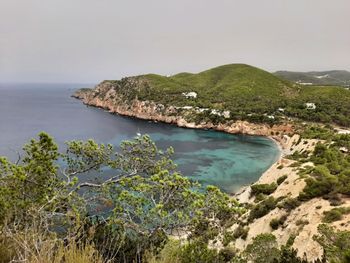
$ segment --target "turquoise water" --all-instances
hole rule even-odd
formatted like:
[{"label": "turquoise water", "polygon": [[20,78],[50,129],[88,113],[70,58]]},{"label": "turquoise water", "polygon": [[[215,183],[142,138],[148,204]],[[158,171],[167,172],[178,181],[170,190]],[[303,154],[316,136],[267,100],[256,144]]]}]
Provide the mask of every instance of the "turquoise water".
[{"label": "turquoise water", "polygon": [[[179,165],[179,169],[186,175],[204,185],[217,185],[223,190],[230,193],[235,192],[242,186],[255,182],[260,176],[265,171],[276,161],[279,155],[279,151],[276,144],[271,140],[265,137],[253,136],[235,135],[214,131],[210,131],[176,128],[172,128],[171,134],[157,133],[148,133],[156,142],[159,147],[165,148],[169,146],[173,146],[175,150],[175,162]],[[116,141],[111,142],[116,144]]]},{"label": "turquoise water", "polygon": [[87,85],[67,84],[13,84],[9,85],[0,85],[0,155],[8,156],[14,160],[18,157],[16,151],[21,149],[22,145],[41,131],[46,131],[55,138],[61,148],[64,148],[64,142],[68,140],[80,139],[85,140],[91,138],[101,143],[111,143],[118,146],[122,140],[134,138],[137,133],[149,134],[159,148],[164,149],[172,145],[175,150],[174,160],[183,174],[205,185],[210,184],[216,185],[226,192],[235,192],[243,185],[249,184],[257,180],[277,159],[279,155],[279,150],[277,146],[272,140],[262,137],[252,136],[232,135],[220,132],[179,128],[171,125],[140,120],[110,114],[100,109],[85,106],[79,101],[70,97],[74,90]]}]

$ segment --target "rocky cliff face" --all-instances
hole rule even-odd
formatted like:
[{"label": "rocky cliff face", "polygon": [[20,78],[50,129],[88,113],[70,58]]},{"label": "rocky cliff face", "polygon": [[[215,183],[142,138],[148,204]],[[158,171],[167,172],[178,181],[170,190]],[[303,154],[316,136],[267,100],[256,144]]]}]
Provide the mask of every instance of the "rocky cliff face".
[{"label": "rocky cliff face", "polygon": [[96,86],[94,89],[85,89],[77,91],[73,96],[83,101],[84,104],[105,109],[112,113],[134,117],[141,119],[164,122],[182,127],[204,129],[210,129],[235,134],[241,134],[267,136],[277,140],[283,148],[284,141],[283,134],[293,134],[293,128],[291,124],[283,124],[271,126],[266,124],[256,124],[245,121],[228,121],[224,123],[214,124],[211,122],[203,122],[197,123],[189,121],[186,115],[190,112],[183,109],[180,109],[172,105],[157,104],[151,101],[142,101],[137,98],[137,91],[142,88],[147,88],[147,82],[139,77],[124,78],[120,81],[105,81]]}]

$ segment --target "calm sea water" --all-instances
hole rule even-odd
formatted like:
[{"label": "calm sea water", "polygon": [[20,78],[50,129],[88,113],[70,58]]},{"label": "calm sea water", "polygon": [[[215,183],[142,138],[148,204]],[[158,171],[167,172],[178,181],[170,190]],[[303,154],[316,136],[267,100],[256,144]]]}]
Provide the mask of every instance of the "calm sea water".
[{"label": "calm sea water", "polygon": [[149,122],[110,114],[100,109],[85,106],[79,101],[70,97],[74,90],[87,86],[80,84],[0,84],[0,155],[8,156],[13,161],[16,157],[16,151],[20,150],[25,142],[34,137],[41,131],[45,131],[52,135],[63,149],[66,140],[91,138],[102,143],[111,143],[118,146],[122,140],[134,138],[137,133],[149,134],[159,148],[174,147],[175,151],[174,159],[182,173],[205,185],[210,184],[216,185],[225,191],[230,192],[236,191],[242,186],[256,181],[260,176],[278,157],[279,151],[275,143],[267,138],[237,135],[233,135],[212,131],[197,130],[180,128],[166,124]]}]

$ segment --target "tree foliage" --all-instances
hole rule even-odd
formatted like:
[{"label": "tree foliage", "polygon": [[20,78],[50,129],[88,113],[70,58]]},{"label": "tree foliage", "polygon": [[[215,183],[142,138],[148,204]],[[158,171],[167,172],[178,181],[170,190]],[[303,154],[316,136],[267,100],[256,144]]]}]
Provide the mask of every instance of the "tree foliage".
[{"label": "tree foliage", "polygon": [[[141,261],[144,251],[162,246],[166,241],[169,234],[182,233],[189,233],[189,236],[205,235],[199,231],[201,223],[206,222],[206,226],[202,231],[216,228],[217,237],[225,224],[232,224],[243,211],[235,200],[222,193],[217,187],[209,186],[204,190],[196,183],[183,176],[176,170],[176,166],[170,158],[173,152],[172,147],[164,151],[159,150],[149,136],[140,136],[130,141],[124,141],[117,153],[112,145],[98,144],[91,140],[85,142],[81,141],[68,142],[64,153],[60,153],[51,136],[40,132],[39,138],[24,146],[24,153],[21,159],[14,163],[2,157],[0,161],[0,236],[11,238],[20,233],[28,233],[32,231],[43,234],[43,239],[75,240],[75,242],[93,242],[106,259],[124,258],[124,262]],[[107,171],[112,175],[107,176],[100,171]],[[96,179],[90,179],[92,173]]]}]

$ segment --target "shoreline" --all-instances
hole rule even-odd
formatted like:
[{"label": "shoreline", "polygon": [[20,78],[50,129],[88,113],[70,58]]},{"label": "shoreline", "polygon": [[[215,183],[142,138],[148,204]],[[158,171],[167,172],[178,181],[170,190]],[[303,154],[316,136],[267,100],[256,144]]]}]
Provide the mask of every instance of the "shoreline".
[{"label": "shoreline", "polygon": [[[181,116],[165,116],[158,113],[155,109],[154,105],[143,105],[146,103],[138,101],[133,103],[138,105],[131,108],[137,109],[136,111],[132,111],[124,105],[117,105],[94,98],[91,101],[86,94],[81,94],[78,92],[72,95],[72,97],[81,100],[85,105],[107,110],[109,113],[139,119],[164,123],[174,125],[181,128],[192,129],[212,130],[218,132],[222,132],[234,135],[259,136],[266,138],[274,142],[279,152],[275,160],[266,171],[263,172],[256,181],[251,183],[248,185],[240,186],[238,190],[229,194],[235,198],[240,199],[239,197],[250,188],[250,186],[262,180],[262,178],[268,176],[271,169],[279,163],[290,149],[288,147],[288,143],[292,138],[282,131],[287,128],[289,135],[291,132],[290,126],[286,125],[275,125],[271,127],[266,124],[256,124],[245,121],[238,121],[228,124],[221,124],[215,125],[211,123],[197,124],[188,122]],[[280,135],[270,135],[273,133],[277,133]]]}]

